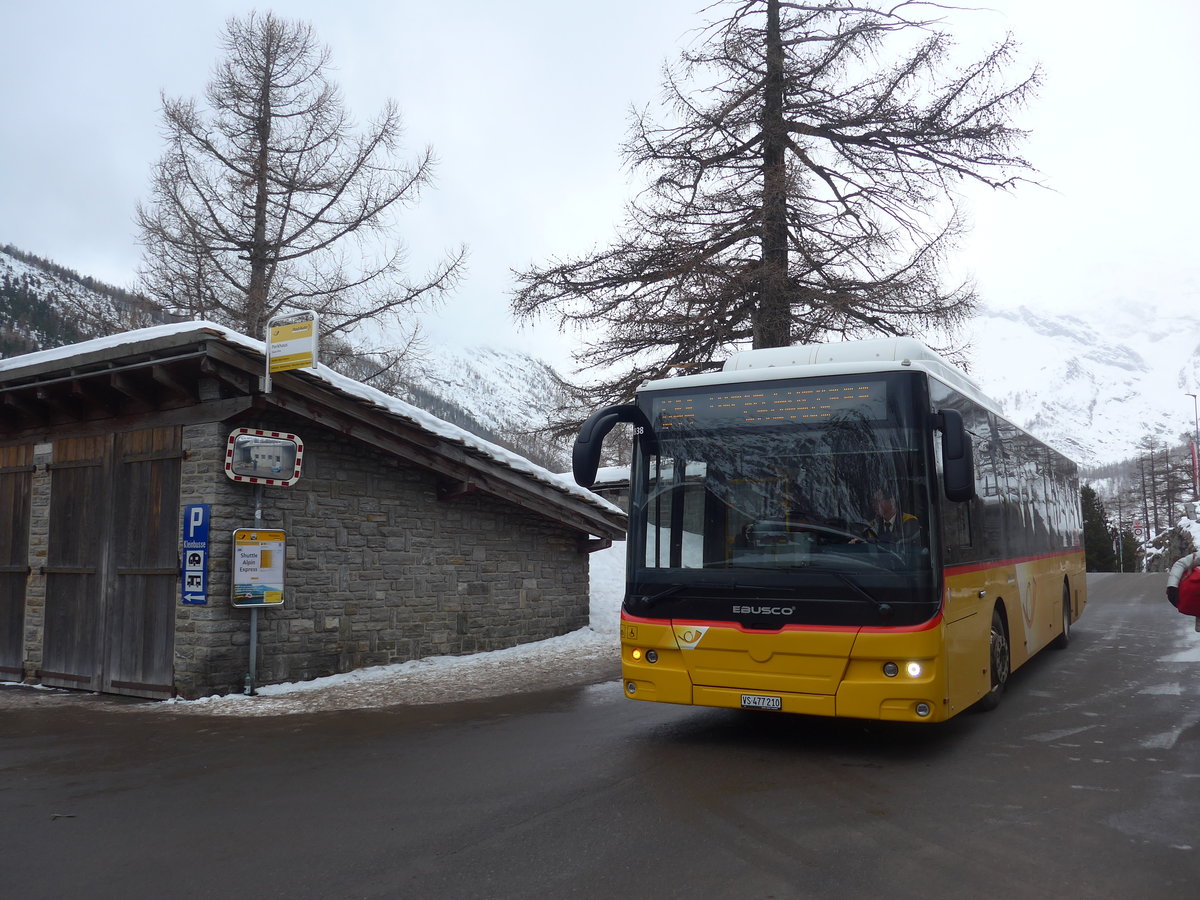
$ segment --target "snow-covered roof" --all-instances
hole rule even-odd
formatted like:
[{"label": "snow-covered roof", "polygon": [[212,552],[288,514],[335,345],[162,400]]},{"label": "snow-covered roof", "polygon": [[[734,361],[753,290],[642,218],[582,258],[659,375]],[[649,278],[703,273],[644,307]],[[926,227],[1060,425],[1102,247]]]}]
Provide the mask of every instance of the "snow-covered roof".
[{"label": "snow-covered roof", "polygon": [[614,466],[602,467],[598,469],[594,485],[606,485],[623,484],[628,482],[630,475],[630,469],[628,465],[623,465],[619,466]]},{"label": "snow-covered roof", "polygon": [[[513,452],[481,438],[404,401],[341,374],[320,363],[315,369],[293,370],[290,374],[302,373],[304,377],[315,379],[344,394],[375,407],[445,441],[460,445],[471,452],[605,512],[625,516],[620,508],[577,484],[569,476],[553,473]],[[266,344],[218,324],[201,321],[191,321],[142,329],[24,355],[0,359],[0,382],[10,382],[21,378],[23,374],[59,368],[70,368],[81,360],[102,357],[116,351],[131,351],[164,343],[174,344],[214,337],[263,357],[265,372]]]}]

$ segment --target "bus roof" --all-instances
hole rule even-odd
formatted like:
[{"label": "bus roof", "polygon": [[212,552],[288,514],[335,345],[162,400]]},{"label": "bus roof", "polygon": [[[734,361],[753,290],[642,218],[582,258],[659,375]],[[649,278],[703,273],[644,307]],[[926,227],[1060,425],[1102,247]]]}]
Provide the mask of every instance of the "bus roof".
[{"label": "bus roof", "polygon": [[712,386],[781,379],[911,370],[921,370],[974,400],[993,412],[1000,413],[998,405],[984,394],[973,380],[934,351],[915,339],[901,337],[804,345],[748,351],[731,356],[720,371],[687,376],[673,377],[647,382],[639,387],[639,391]]}]

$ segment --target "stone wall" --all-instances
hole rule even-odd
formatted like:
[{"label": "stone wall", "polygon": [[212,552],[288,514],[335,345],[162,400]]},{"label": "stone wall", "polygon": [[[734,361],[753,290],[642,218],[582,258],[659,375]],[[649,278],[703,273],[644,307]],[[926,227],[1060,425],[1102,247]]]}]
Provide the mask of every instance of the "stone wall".
[{"label": "stone wall", "polygon": [[[288,535],[284,607],[258,612],[258,684],[304,680],[363,667],[434,656],[490,651],[571,632],[589,624],[588,556],[578,548],[579,534],[505,502],[477,493],[446,501],[438,500],[436,479],[431,473],[316,426],[266,418],[251,427],[298,432],[304,442],[303,476],[293,487],[262,487],[262,528],[282,530]],[[230,577],[233,529],[255,527],[255,486],[229,480],[222,472],[229,425],[213,424],[185,428],[181,504],[211,503],[209,594],[207,606],[177,606],[175,676],[178,693],[186,698],[242,690],[249,667],[249,609],[232,608]]]},{"label": "stone wall", "polygon": [[34,445],[33,456],[34,472],[32,476],[28,550],[30,574],[26,582],[24,632],[24,663],[26,679],[32,679],[42,666],[47,577],[42,570],[46,564],[49,544],[50,473],[48,467],[52,459],[53,445],[48,442]]}]

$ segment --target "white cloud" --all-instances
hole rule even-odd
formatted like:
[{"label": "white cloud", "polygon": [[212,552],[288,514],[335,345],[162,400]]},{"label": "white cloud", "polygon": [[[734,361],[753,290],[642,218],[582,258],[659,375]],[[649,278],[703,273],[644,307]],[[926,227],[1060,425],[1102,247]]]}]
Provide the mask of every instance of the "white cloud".
[{"label": "white cloud", "polygon": [[[484,340],[541,351],[561,366],[572,344],[547,325],[523,332],[512,326],[508,310],[509,270],[586,249],[611,237],[631,188],[617,156],[630,108],[657,99],[661,66],[704,20],[700,0],[619,0],[597,5],[532,0],[511,4],[464,0],[451,8],[414,2],[282,0],[271,7],[279,15],[310,21],[330,48],[350,112],[365,120],[392,96],[405,114],[410,150],[432,143],[441,160],[437,187],[399,221],[416,270],[462,240],[471,245],[470,276],[429,329],[439,341],[470,344]],[[1137,301],[1181,305],[1179,285],[1195,284],[1200,188],[1187,170],[1199,127],[1191,114],[1200,67],[1193,45],[1200,28],[1200,8],[1185,0],[1148,0],[1135,11],[1111,3],[1079,8],[1036,0],[997,0],[989,10],[953,16],[966,58],[1010,29],[1046,70],[1046,88],[1023,119],[1034,131],[1026,151],[1054,191],[1022,190],[1009,197],[973,193],[970,210],[976,229],[956,267],[975,274],[983,297],[994,305],[1038,304],[1056,309],[1086,309],[1098,294],[1115,294]],[[52,0],[12,6],[4,15],[9,41],[0,60],[0,80],[9,86],[0,133],[0,240],[118,286],[130,286],[140,256],[132,216],[162,146],[158,123],[159,94],[200,97],[218,55],[217,35],[226,18],[259,6],[252,0],[167,4],[136,0],[94,5]]]}]

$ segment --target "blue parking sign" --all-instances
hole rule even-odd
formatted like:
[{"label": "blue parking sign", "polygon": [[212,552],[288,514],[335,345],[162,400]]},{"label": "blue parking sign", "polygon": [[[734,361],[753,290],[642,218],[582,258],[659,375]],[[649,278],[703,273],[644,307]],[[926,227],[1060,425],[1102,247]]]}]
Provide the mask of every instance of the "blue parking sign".
[{"label": "blue parking sign", "polygon": [[196,504],[183,507],[182,571],[181,575],[182,603],[189,605],[206,605],[208,601],[207,567],[209,551],[209,533],[211,514],[211,504]]}]

